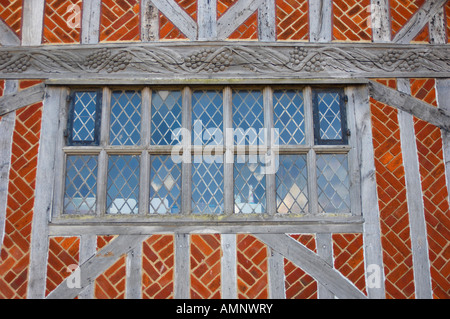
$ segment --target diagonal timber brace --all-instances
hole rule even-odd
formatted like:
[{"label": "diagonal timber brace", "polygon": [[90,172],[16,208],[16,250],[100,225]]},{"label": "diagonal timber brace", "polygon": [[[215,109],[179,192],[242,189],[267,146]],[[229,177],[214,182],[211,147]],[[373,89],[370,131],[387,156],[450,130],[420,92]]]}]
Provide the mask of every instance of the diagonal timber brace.
[{"label": "diagonal timber brace", "polygon": [[79,287],[69,287],[68,282],[72,279],[69,277],[65,280],[54,290],[47,296],[47,299],[72,299],[79,295],[83,290],[95,281],[95,279],[110,267],[122,256],[132,250],[148,238],[148,235],[120,235],[96,254],[89,259],[79,267],[79,273],[81,278]]},{"label": "diagonal timber brace", "polygon": [[409,95],[390,88],[386,86],[373,81],[369,81],[369,93],[371,97],[378,101],[404,111],[416,117],[447,131],[450,131],[450,113],[443,109],[439,109]]},{"label": "diagonal timber brace", "polygon": [[340,273],[329,265],[326,261],[287,235],[285,234],[255,234],[255,236],[275,251],[279,253],[309,274],[339,298],[344,299],[366,299],[367,297]]},{"label": "diagonal timber brace", "polygon": [[13,94],[6,95],[0,98],[0,117],[24,107],[44,100],[45,92],[45,86],[42,82],[41,84],[36,85],[29,88]]}]

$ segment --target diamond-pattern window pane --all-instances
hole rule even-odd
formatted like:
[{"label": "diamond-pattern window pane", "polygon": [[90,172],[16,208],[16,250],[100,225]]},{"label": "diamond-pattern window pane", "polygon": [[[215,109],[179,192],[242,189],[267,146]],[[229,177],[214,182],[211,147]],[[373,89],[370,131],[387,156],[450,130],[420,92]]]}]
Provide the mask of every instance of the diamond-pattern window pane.
[{"label": "diamond-pattern window pane", "polygon": [[64,214],[71,214],[84,215],[95,214],[96,208],[97,178],[97,170],[98,164],[97,157],[93,156],[68,156],[66,163],[65,194],[64,192]]},{"label": "diamond-pattern window pane", "polygon": [[81,92],[75,92],[73,97],[74,99],[74,103],[72,112],[71,117],[72,117],[71,138],[71,142],[93,142],[96,140],[97,128],[97,103],[98,99],[97,92],[92,92],[88,91],[84,92],[80,91]]},{"label": "diamond-pattern window pane", "polygon": [[171,156],[151,156],[151,170],[150,193],[150,214],[179,214],[181,209],[181,164],[176,164],[172,161]]},{"label": "diamond-pattern window pane", "polygon": [[235,90],[232,97],[233,111],[233,125],[235,133],[235,144],[240,145],[260,145],[264,144],[264,134],[260,134],[260,130],[264,129],[264,117],[263,96],[262,91],[254,90]]},{"label": "diamond-pattern window pane", "polygon": [[111,120],[110,141],[111,145],[139,145],[141,140],[141,106],[142,102],[141,93],[137,91],[112,91],[111,112]]},{"label": "diamond-pattern window pane", "polygon": [[107,214],[137,214],[139,211],[139,197],[140,165],[140,156],[120,155],[115,155],[109,157],[107,192]]},{"label": "diamond-pattern window pane", "polygon": [[173,145],[178,144],[181,140],[181,136],[179,139],[175,138],[174,131],[182,127],[182,96],[181,91],[153,91],[152,96],[152,104],[151,145]]},{"label": "diamond-pattern window pane", "polygon": [[305,143],[305,125],[304,104],[302,92],[297,90],[276,90],[273,95],[274,105],[274,119],[275,121],[274,126],[278,131],[278,144],[283,145],[296,145]]},{"label": "diamond-pattern window pane", "polygon": [[308,192],[307,187],[308,183],[307,162],[306,155],[281,155],[279,161],[280,165],[276,175],[276,182],[277,188],[276,192],[277,196],[277,212],[281,214],[285,214],[289,213],[294,214],[304,214],[308,212]]},{"label": "diamond-pattern window pane", "polygon": [[319,208],[321,213],[350,213],[349,175],[348,160],[347,154],[323,154],[317,156],[317,175]]},{"label": "diamond-pattern window pane", "polygon": [[320,138],[323,140],[338,140],[342,139],[343,133],[342,131],[341,120],[340,94],[331,92],[319,92],[318,95],[318,107],[320,127]]},{"label": "diamond-pattern window pane", "polygon": [[266,209],[266,187],[265,172],[263,163],[259,160],[259,156],[255,155],[241,155],[235,156],[234,173],[234,191],[235,213],[252,214],[258,214],[265,213]]},{"label": "diamond-pattern window pane", "polygon": [[223,145],[223,136],[222,132],[223,124],[223,95],[221,91],[209,90],[205,90],[203,91],[194,91],[192,99],[193,108],[193,114],[192,118],[193,122],[193,145]]},{"label": "diamond-pattern window pane", "polygon": [[224,210],[223,201],[224,178],[223,173],[223,156],[209,156],[207,161],[200,156],[194,156],[192,166],[192,212],[195,214],[222,214]]}]

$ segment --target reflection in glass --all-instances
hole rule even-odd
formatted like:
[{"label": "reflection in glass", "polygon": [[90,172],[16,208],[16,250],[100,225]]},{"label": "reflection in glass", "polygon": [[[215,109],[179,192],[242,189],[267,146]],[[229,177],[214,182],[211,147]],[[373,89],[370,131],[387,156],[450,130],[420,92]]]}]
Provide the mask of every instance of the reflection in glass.
[{"label": "reflection in glass", "polygon": [[74,214],[83,215],[94,214],[96,210],[97,177],[97,169],[98,165],[96,156],[68,156],[66,163],[66,175],[64,201],[64,214]]},{"label": "reflection in glass", "polygon": [[113,91],[111,99],[111,117],[110,140],[111,145],[139,145],[141,140],[141,93],[137,91]]},{"label": "reflection in glass", "polygon": [[321,154],[317,156],[317,172],[319,208],[321,213],[350,213],[349,180],[348,159],[347,154]]},{"label": "reflection in glass", "polygon": [[107,188],[107,214],[137,214],[139,211],[139,201],[140,161],[140,157],[138,156],[124,155],[114,155],[109,157],[108,177]]},{"label": "reflection in glass", "polygon": [[305,121],[303,95],[302,92],[297,90],[276,90],[273,95],[274,105],[274,127],[278,129],[279,135],[278,140],[280,145],[294,145],[305,144]]},{"label": "reflection in glass", "polygon": [[166,214],[170,213],[179,215],[181,206],[181,165],[173,163],[170,156],[151,156],[150,204],[150,214]]},{"label": "reflection in glass", "polygon": [[179,140],[173,138],[173,132],[182,126],[182,96],[181,91],[161,91],[155,90],[152,94],[152,105],[151,136],[151,145],[174,145],[179,143]]}]

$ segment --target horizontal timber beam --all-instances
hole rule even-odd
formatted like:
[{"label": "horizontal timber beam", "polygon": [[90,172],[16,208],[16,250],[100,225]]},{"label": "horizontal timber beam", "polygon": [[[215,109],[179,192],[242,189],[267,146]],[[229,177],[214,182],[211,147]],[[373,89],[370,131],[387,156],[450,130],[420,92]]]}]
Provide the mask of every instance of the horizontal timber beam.
[{"label": "horizontal timber beam", "polygon": [[406,94],[373,81],[369,81],[369,93],[371,97],[378,101],[399,109],[427,122],[447,131],[450,131],[450,112],[432,106],[420,100],[415,98],[408,94]]},{"label": "horizontal timber beam", "polygon": [[115,43],[88,45],[65,45],[24,47],[0,47],[0,79],[37,79],[93,80],[158,79],[164,80],[207,79],[259,79],[264,78],[287,79],[309,78],[322,79],[351,79],[397,77],[421,77],[446,78],[450,77],[450,47],[446,45],[397,45],[382,43],[365,44],[326,43],[234,42],[221,42]]}]

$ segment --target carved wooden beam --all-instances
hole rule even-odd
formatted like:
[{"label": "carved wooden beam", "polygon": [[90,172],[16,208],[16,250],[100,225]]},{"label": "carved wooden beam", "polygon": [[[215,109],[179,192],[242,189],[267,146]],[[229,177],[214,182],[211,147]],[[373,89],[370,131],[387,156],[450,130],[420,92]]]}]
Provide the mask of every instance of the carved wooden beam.
[{"label": "carved wooden beam", "polygon": [[0,116],[10,113],[21,108],[38,102],[43,101],[45,93],[45,86],[43,83],[26,89],[19,92],[7,95],[0,97]]},{"label": "carved wooden beam", "polygon": [[122,235],[119,236],[80,266],[79,269],[80,280],[79,285],[73,287],[69,284],[74,278],[69,277],[65,280],[54,290],[47,296],[47,299],[72,299],[78,296],[83,289],[87,287],[95,281],[95,279],[110,267],[122,256],[132,250],[144,241],[149,236],[137,235]]},{"label": "carved wooden beam", "polygon": [[0,47],[0,78],[15,79],[38,78],[42,79],[103,80],[119,79],[153,81],[157,79],[168,80],[211,79],[302,79],[358,79],[384,77],[423,77],[446,78],[450,77],[450,47],[445,45],[398,45],[394,47],[388,44],[357,44],[329,43],[325,44],[313,43],[281,43],[273,42],[261,44],[256,42],[246,43],[239,42],[177,43],[127,43],[113,44],[48,46],[26,47]]},{"label": "carved wooden beam", "polygon": [[427,0],[418,10],[396,35],[392,42],[405,44],[413,40],[423,29],[428,22],[441,10],[448,0]]},{"label": "carved wooden beam", "polygon": [[287,235],[273,234],[258,234],[254,235],[275,251],[279,253],[299,267],[300,267],[319,282],[324,285],[339,298],[349,299],[366,299],[367,297],[337,271],[330,266],[327,262],[311,251]]},{"label": "carved wooden beam", "polygon": [[449,113],[443,109],[439,109],[409,95],[398,91],[373,81],[369,81],[369,95],[376,100],[409,113],[418,118],[428,122],[438,127],[447,131],[450,131],[450,113]]}]

